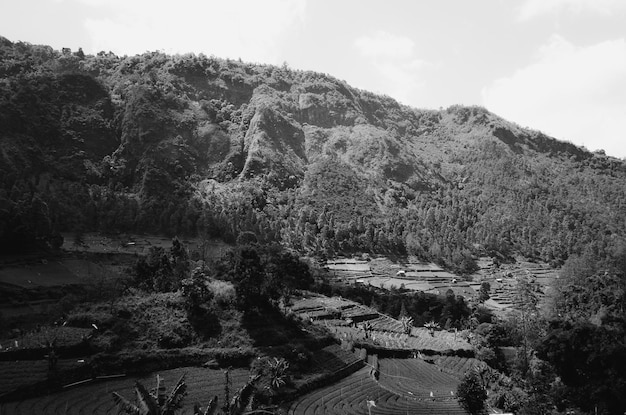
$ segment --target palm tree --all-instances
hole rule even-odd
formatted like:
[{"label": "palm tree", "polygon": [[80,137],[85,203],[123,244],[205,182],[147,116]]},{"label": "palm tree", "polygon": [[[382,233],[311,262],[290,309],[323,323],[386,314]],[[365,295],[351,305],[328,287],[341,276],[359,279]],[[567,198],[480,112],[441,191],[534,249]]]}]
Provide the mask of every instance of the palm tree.
[{"label": "palm tree", "polygon": [[138,415],[174,415],[175,411],[182,407],[182,401],[186,393],[185,374],[183,374],[171,391],[169,395],[166,395],[163,378],[157,375],[156,388],[150,393],[141,382],[135,381],[135,388],[137,404],[131,402],[116,392],[112,392],[113,398],[120,411],[127,414]]},{"label": "palm tree", "polygon": [[289,367],[289,363],[283,358],[274,358],[268,362],[269,388],[274,391],[278,390],[282,386],[286,384],[288,376],[287,371]]},{"label": "palm tree", "polygon": [[424,327],[428,329],[431,336],[434,337],[434,331],[440,328],[440,325],[437,323],[433,321],[431,321],[424,324]]}]

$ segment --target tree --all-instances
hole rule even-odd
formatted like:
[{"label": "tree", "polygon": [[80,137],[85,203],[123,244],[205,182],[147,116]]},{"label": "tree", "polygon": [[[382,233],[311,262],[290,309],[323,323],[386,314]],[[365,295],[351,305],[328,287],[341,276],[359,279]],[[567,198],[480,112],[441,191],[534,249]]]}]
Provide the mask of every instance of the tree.
[{"label": "tree", "polygon": [[405,316],[400,317],[400,322],[402,326],[403,330],[404,333],[410,336],[413,325],[413,318],[405,315]]},{"label": "tree", "polygon": [[135,282],[139,288],[149,291],[163,292],[172,291],[176,286],[173,276],[172,265],[165,251],[162,247],[151,247],[147,256],[139,258],[135,266]]},{"label": "tree", "polygon": [[490,298],[490,290],[491,288],[489,283],[487,282],[483,282],[480,287],[478,295],[478,299],[479,303],[483,303]]},{"label": "tree", "polygon": [[537,348],[537,355],[551,364],[564,383],[570,388],[570,398],[583,409],[591,411],[596,404],[600,409],[605,409],[610,413],[622,413],[626,403],[626,397],[623,392],[626,387],[626,346],[623,341],[626,335],[625,323],[598,326],[589,322],[579,320],[574,322],[562,321],[551,322],[550,329]]},{"label": "tree", "polygon": [[206,308],[214,295],[209,288],[208,284],[209,280],[201,267],[197,267],[192,272],[190,277],[182,281],[182,293],[185,300],[186,308],[193,313],[197,313],[202,307]]},{"label": "tree", "polygon": [[249,247],[245,247],[235,252],[234,265],[231,271],[232,278],[235,282],[237,295],[241,306],[244,310],[249,310],[267,305],[267,298],[263,295],[264,279],[264,271],[261,259],[256,249]]},{"label": "tree", "polygon": [[476,371],[472,370],[466,374],[457,388],[457,394],[459,401],[464,408],[473,415],[476,415],[484,413],[485,407],[485,402],[487,398],[487,392],[481,381],[480,377]]},{"label": "tree", "polygon": [[531,280],[531,276],[522,276],[517,278],[517,283],[513,294],[513,298],[518,312],[517,316],[519,324],[518,325],[522,343],[521,358],[521,374],[525,375],[529,367],[529,361],[533,345],[537,339],[541,337],[542,332],[541,327],[542,320],[537,307],[539,300],[536,290],[536,286]]}]

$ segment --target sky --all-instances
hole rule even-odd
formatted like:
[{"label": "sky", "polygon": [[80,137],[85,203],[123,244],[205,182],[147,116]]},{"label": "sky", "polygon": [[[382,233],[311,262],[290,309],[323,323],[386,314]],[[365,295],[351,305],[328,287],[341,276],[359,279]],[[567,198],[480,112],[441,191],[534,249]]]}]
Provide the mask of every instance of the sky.
[{"label": "sky", "polygon": [[603,150],[613,157],[626,158],[626,0],[616,0],[234,0],[0,0],[0,35],[10,40],[50,45],[56,49],[68,47],[75,51],[80,47],[88,54],[111,51],[120,56],[159,50],[168,53],[200,53],[250,62],[281,65],[285,63],[292,68],[327,73],[355,87],[387,95],[413,107],[437,109],[457,104],[482,106],[508,120],[591,150]]}]

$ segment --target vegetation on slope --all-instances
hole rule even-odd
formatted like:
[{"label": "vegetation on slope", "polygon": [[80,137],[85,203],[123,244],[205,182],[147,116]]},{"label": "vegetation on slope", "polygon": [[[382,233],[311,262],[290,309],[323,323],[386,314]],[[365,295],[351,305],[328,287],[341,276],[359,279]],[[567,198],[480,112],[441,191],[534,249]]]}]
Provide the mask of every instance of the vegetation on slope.
[{"label": "vegetation on slope", "polygon": [[86,230],[137,231],[216,236],[232,242],[248,231],[260,242],[278,242],[302,252],[323,255],[354,251],[412,253],[462,272],[472,272],[474,254],[487,252],[504,258],[513,253],[561,265],[571,254],[582,255],[589,247],[600,256],[608,253],[616,240],[624,240],[626,167],[623,161],[585,150],[515,126],[478,107],[453,106],[443,111],[424,111],[402,106],[389,98],[354,89],[343,82],[323,74],[193,55],[170,56],[157,52],[122,57],[103,52],[93,55],[1,40],[3,94],[0,98],[2,155],[1,231],[6,248],[20,249],[59,244],[58,231],[82,232]]}]

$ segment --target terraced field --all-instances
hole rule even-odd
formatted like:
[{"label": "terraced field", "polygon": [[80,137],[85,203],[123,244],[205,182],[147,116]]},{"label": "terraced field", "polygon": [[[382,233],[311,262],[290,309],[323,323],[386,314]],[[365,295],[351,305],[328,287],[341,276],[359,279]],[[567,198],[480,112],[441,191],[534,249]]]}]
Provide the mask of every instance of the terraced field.
[{"label": "terraced field", "polygon": [[460,406],[456,399],[450,398],[438,400],[434,399],[421,399],[410,397],[404,397],[394,393],[380,386],[369,374],[369,368],[365,367],[357,372],[327,387],[321,388],[297,399],[289,408],[289,415],[352,414],[368,414],[368,401],[373,401],[376,406],[371,406],[371,414],[381,415],[404,414],[453,414],[465,415],[465,411]]},{"label": "terraced field", "polygon": [[[318,324],[324,325],[342,341],[360,341],[367,340],[383,347],[398,349],[409,349],[442,351],[451,349],[456,350],[473,350],[471,345],[453,333],[445,331],[437,331],[433,337],[424,327],[414,327],[411,332],[411,336],[404,335],[402,324],[397,320],[379,313],[372,309],[347,300],[316,295],[308,298],[298,300],[294,302],[291,310],[303,318],[311,319]],[[357,324],[348,324],[347,320]],[[365,325],[369,328],[366,334]]]},{"label": "terraced field", "polygon": [[455,395],[459,380],[455,377],[444,372],[441,368],[434,364],[425,362],[421,359],[379,359],[379,382],[382,387],[402,396],[421,398],[447,399]]},{"label": "terraced field", "polygon": [[476,367],[483,367],[487,366],[485,362],[474,358],[469,358],[453,356],[438,356],[434,359],[434,363],[444,371],[460,379],[469,371]]},{"label": "terraced field", "polygon": [[[21,387],[44,381],[47,379],[48,371],[48,362],[45,360],[37,360],[33,361],[0,361],[0,395],[11,391]],[[57,363],[57,370],[62,371],[78,367],[85,364],[76,359],[59,359]]]},{"label": "terraced field", "polygon": [[[73,414],[117,414],[118,412],[111,397],[111,392],[115,391],[130,399],[134,399],[134,382],[137,378],[149,389],[154,387],[156,373],[139,378],[132,377],[89,383],[83,386],[79,386],[54,394],[26,400],[19,402],[12,402],[0,404],[0,414],[22,415]],[[215,370],[193,367],[187,367],[158,372],[165,380],[168,392],[182,374],[187,372],[186,381],[188,389],[188,394],[184,401],[184,407],[180,414],[193,414],[193,405],[197,402],[204,406],[213,396],[218,395],[220,406],[224,401],[224,387],[225,377],[222,370]],[[235,369],[230,372],[231,386],[231,394],[245,384],[249,377],[249,372],[245,369]]]},{"label": "terraced field", "polygon": [[554,279],[558,278],[559,270],[552,268],[547,264],[527,262],[523,261],[510,264],[505,264],[495,267],[492,260],[484,258],[479,261],[481,265],[481,269],[474,277],[476,284],[471,285],[477,290],[482,282],[487,282],[491,285],[490,299],[484,304],[495,311],[507,311],[516,308],[515,295],[515,291],[517,283],[517,278],[521,277],[528,278],[540,300],[544,297],[547,287],[551,285]]},{"label": "terraced field", "polygon": [[358,356],[354,353],[350,351],[342,349],[339,345],[330,345],[313,353],[312,360],[312,367],[311,372],[317,373],[332,372],[349,365],[353,364],[359,360]]},{"label": "terraced field", "polygon": [[93,332],[93,329],[81,328],[65,326],[54,327],[45,327],[38,331],[32,331],[16,339],[10,339],[0,340],[0,350],[9,349],[40,348],[45,347],[48,341],[56,340],[57,347],[74,345],[80,343]]},{"label": "terraced field", "polygon": [[460,277],[445,271],[434,263],[424,263],[406,258],[397,258],[393,261],[384,257],[378,257],[369,261],[351,258],[342,258],[326,262],[326,267],[335,282],[346,284],[360,283],[387,289],[394,287],[398,288],[402,286],[407,290],[420,291],[443,295],[448,289],[452,289],[457,296],[472,297],[475,293],[474,289]]},{"label": "terraced field", "polygon": [[454,337],[454,333],[443,331],[436,332],[434,337],[431,337],[427,330],[422,328],[414,328],[410,337],[405,334],[398,332],[371,330],[367,335],[363,329],[344,326],[340,326],[328,325],[329,330],[342,340],[349,341],[369,341],[382,347],[394,349],[406,349],[444,351],[449,350],[472,350],[472,346],[462,339]]}]

